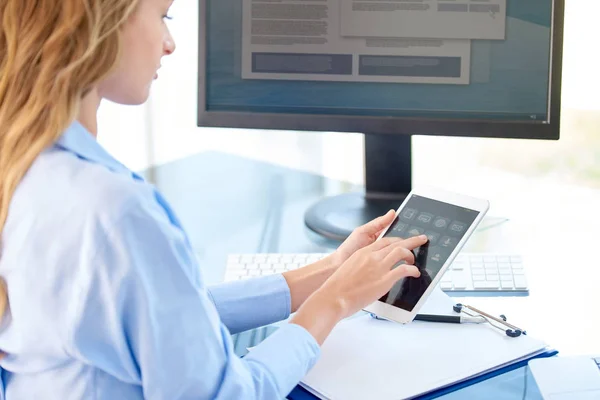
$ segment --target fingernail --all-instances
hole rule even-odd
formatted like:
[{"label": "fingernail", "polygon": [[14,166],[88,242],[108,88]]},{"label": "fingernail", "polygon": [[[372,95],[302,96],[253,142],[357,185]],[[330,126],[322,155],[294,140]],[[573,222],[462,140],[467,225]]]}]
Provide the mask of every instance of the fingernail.
[{"label": "fingernail", "polygon": [[407,266],[407,269],[409,269],[409,268],[413,270],[413,272],[417,278],[420,277],[421,273],[419,269],[415,266],[413,265],[409,265],[411,266]]},{"label": "fingernail", "polygon": [[427,235],[420,235],[419,238],[423,240],[424,240],[428,239]]}]

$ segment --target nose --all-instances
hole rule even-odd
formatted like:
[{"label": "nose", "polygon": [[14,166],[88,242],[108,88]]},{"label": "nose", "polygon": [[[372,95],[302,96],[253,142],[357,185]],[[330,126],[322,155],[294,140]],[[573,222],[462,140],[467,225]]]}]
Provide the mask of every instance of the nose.
[{"label": "nose", "polygon": [[169,31],[167,33],[164,44],[164,51],[165,55],[170,55],[175,51],[176,47],[175,41]]}]

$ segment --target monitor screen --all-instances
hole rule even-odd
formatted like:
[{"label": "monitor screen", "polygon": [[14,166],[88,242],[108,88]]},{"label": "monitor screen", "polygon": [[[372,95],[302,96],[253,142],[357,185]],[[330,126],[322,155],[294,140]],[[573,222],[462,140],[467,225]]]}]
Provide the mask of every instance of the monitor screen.
[{"label": "monitor screen", "polygon": [[205,27],[202,89],[205,111],[381,117],[398,117],[516,122],[523,121],[544,123],[548,121],[551,75],[553,0],[313,0],[205,0]]}]

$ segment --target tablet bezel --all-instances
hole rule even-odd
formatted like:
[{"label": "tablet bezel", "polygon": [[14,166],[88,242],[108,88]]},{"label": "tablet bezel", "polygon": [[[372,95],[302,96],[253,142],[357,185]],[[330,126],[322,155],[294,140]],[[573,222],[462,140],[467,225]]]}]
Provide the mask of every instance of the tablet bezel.
[{"label": "tablet bezel", "polygon": [[[403,309],[378,300],[363,309],[365,311],[372,313],[381,318],[405,324],[411,322],[420,309],[439,282],[446,271],[483,218],[489,209],[489,202],[486,200],[452,192],[437,188],[424,186],[416,188],[410,192],[404,201],[396,211],[396,217],[402,211],[412,196],[416,195],[460,207],[468,208],[479,212],[478,216],[473,221],[444,264],[425,292],[421,297],[411,312]],[[393,224],[392,223],[381,233],[377,240],[380,240],[388,231]]]}]

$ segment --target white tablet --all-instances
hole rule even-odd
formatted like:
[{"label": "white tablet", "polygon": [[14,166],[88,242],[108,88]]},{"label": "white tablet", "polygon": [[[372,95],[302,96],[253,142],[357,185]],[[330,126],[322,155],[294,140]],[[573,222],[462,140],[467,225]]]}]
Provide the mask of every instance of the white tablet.
[{"label": "white tablet", "polygon": [[421,276],[417,278],[408,277],[397,282],[388,293],[364,309],[382,318],[402,323],[411,322],[447,269],[489,209],[489,201],[428,187],[423,187],[412,191],[396,212],[396,219],[377,239],[388,236],[406,238],[426,233],[429,239],[428,243],[415,250],[415,264],[421,272]]}]

